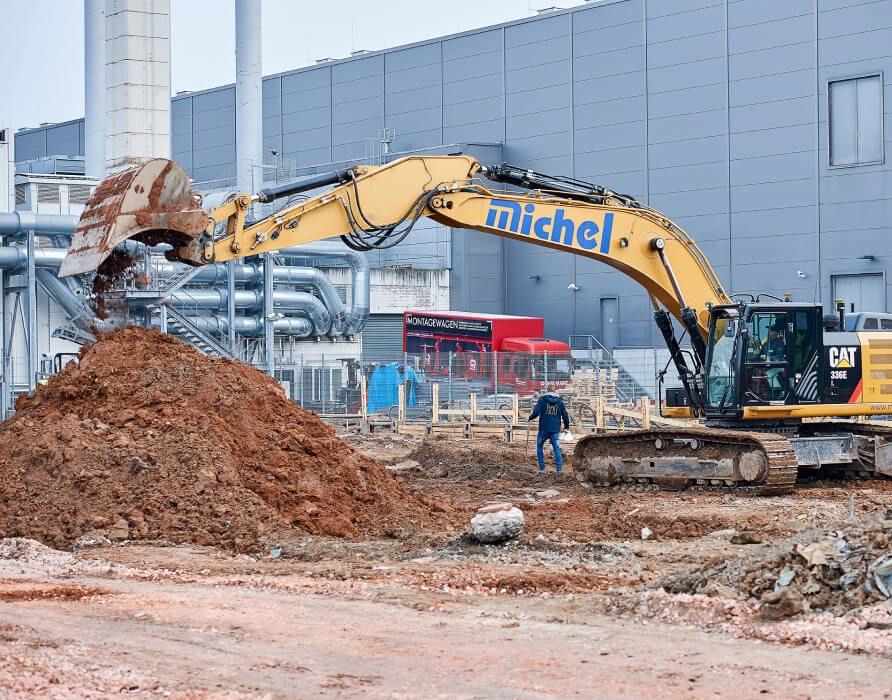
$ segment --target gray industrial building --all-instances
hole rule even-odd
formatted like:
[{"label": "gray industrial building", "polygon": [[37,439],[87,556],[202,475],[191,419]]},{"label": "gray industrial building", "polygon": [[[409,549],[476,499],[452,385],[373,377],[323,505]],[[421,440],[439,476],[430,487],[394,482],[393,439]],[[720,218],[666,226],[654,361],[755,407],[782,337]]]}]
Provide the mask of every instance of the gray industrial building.
[{"label": "gray industrial building", "polygon": [[[385,51],[365,52],[264,78],[263,131],[269,161],[256,180],[293,176],[352,160],[382,160],[392,154],[461,144],[484,160],[498,158],[536,170],[592,181],[635,196],[669,215],[695,238],[730,292],[793,293],[796,299],[829,301],[840,296],[855,308],[886,311],[889,295],[886,271],[892,261],[892,176],[885,157],[892,103],[883,99],[892,73],[892,0],[605,0]],[[593,261],[475,232],[449,231],[429,222],[397,250],[371,254],[374,267],[399,264],[450,269],[451,308],[543,316],[548,336],[595,335],[608,346],[649,346],[659,343],[644,290],[621,274]],[[231,85],[175,96],[172,101],[172,156],[209,189],[233,187],[235,175],[235,88]],[[39,170],[46,157],[84,154],[84,120],[18,131],[14,147],[19,170]]]}]

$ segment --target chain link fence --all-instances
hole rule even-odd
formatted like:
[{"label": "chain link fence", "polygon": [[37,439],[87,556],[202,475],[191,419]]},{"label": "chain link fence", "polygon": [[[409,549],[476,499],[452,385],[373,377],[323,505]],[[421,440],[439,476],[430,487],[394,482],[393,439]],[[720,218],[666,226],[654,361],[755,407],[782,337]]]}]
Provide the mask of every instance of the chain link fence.
[{"label": "chain link fence", "polygon": [[482,419],[494,419],[489,411],[510,411],[515,401],[527,404],[532,397],[545,391],[559,391],[570,385],[574,364],[568,355],[465,351],[444,353],[401,353],[377,362],[322,356],[314,359],[298,358],[297,362],[276,368],[276,377],[289,397],[304,408],[332,417],[339,415],[357,417],[364,413],[394,420],[400,407],[399,386],[404,386],[404,417],[406,421],[429,422],[438,407],[443,421],[455,418],[449,411],[470,412],[475,407]]}]

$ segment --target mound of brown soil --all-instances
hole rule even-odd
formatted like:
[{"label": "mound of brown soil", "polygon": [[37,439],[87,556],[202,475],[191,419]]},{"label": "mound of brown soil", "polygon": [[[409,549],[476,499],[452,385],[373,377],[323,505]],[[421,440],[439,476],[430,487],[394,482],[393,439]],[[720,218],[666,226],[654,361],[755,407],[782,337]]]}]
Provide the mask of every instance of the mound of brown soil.
[{"label": "mound of brown soil", "polygon": [[309,533],[340,536],[395,535],[438,522],[446,505],[431,503],[407,489],[374,461],[349,448],[314,414],[303,410],[287,399],[277,383],[253,368],[223,359],[209,358],[166,334],[140,328],[127,328],[110,334],[82,352],[80,366],[72,364],[30,398],[19,399],[15,416],[0,426],[0,536],[28,536],[57,547],[69,546],[84,534],[103,534],[113,539],[160,538],[204,544],[222,544],[240,550],[254,549],[284,528],[297,527]]},{"label": "mound of brown soil", "polygon": [[[527,449],[521,444],[509,444],[496,438],[489,441],[484,451],[477,442],[456,439],[441,435],[432,435],[424,438],[416,448],[408,454],[407,459],[417,461],[422,470],[453,481],[485,482],[507,479],[513,481],[536,483],[536,462],[534,445]],[[547,458],[548,467],[553,468],[550,453]],[[570,462],[569,458],[565,456],[565,462]]]}]

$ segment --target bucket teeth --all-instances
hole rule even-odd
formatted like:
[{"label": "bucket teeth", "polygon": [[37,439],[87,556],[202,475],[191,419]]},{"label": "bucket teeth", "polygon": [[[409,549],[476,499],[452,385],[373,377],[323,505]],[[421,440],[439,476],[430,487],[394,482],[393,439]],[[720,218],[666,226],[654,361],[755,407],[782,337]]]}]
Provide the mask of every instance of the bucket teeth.
[{"label": "bucket teeth", "polygon": [[121,242],[131,239],[151,245],[167,242],[177,248],[188,244],[206,231],[211,220],[201,207],[191,189],[188,177],[182,167],[167,159],[153,159],[139,166],[114,174],[103,181],[88,201],[72,239],[70,247],[60,269],[59,277],[94,272]]}]

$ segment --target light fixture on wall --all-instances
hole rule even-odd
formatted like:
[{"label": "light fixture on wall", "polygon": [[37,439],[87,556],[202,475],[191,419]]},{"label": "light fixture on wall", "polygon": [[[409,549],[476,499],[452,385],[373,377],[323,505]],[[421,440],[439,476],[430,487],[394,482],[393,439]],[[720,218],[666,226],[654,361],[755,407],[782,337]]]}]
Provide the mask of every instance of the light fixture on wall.
[{"label": "light fixture on wall", "polygon": [[575,282],[571,282],[568,286],[567,289],[571,291],[576,292],[580,290],[580,288]]},{"label": "light fixture on wall", "polygon": [[859,260],[869,261],[868,262],[876,260],[876,256],[872,254],[866,254],[858,257]]},{"label": "light fixture on wall", "polygon": [[528,276],[528,279],[533,281],[537,282],[540,280],[540,276],[535,274],[533,275]]},{"label": "light fixture on wall", "polygon": [[801,270],[798,270],[796,274],[800,279],[804,279],[807,277],[807,273]]}]

